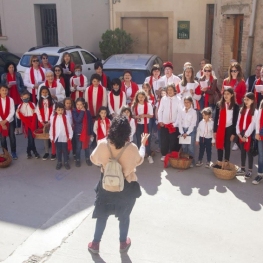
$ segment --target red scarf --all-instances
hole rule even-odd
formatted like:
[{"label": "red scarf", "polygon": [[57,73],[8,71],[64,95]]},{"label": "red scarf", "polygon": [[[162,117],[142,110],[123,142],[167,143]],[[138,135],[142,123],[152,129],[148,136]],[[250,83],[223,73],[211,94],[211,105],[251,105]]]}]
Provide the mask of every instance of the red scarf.
[{"label": "red scarf", "polygon": [[98,111],[102,105],[103,99],[103,93],[104,91],[102,86],[100,84],[98,87],[98,91],[96,104],[96,108],[94,110],[93,105],[93,85],[91,85],[88,89],[88,103],[90,112],[92,117],[96,116],[98,112]]},{"label": "red scarf", "polygon": [[219,122],[217,131],[216,136],[216,148],[219,149],[223,150],[224,148],[225,131],[226,127],[227,111],[226,107],[224,107],[224,108],[220,110],[219,117]]},{"label": "red scarf", "polygon": [[[57,86],[57,82],[55,79],[52,83],[51,89],[52,88],[56,88]],[[49,88],[50,88],[48,81],[46,79],[45,84],[45,86]]]},{"label": "red scarf", "polygon": [[106,74],[102,73],[102,87],[103,85],[106,89],[107,87],[108,82],[107,84],[107,78]]},{"label": "red scarf", "polygon": [[[131,104],[133,100],[133,97],[134,99],[136,93],[139,89],[137,84],[136,83],[131,81],[131,85],[132,93],[130,97],[131,97]],[[126,91],[126,90],[124,82],[122,82],[121,91],[123,91],[127,96]]]},{"label": "red scarf", "polygon": [[[30,79],[32,84],[34,85],[36,84],[35,81],[34,70],[32,66],[30,69]],[[32,98],[34,103],[36,103],[36,90],[34,87],[32,90]],[[41,67],[39,67],[40,75],[41,73],[42,81],[46,80],[45,79],[45,75]]]},{"label": "red scarf", "polygon": [[[259,128],[259,133],[263,128],[263,108],[261,111],[260,121],[259,125],[260,123]],[[260,135],[261,140],[263,140],[263,135]]]},{"label": "red scarf", "polygon": [[[10,112],[10,99],[7,95],[6,97],[6,100],[5,111],[3,111],[2,100],[1,96],[0,99],[0,117],[1,117],[3,121],[7,118]],[[9,122],[7,121],[5,125],[7,126],[7,129],[6,130],[2,129],[2,127],[0,124],[0,132],[4,137],[8,137],[9,127]]]},{"label": "red scarf", "polygon": [[[206,93],[205,94],[205,107],[208,107],[209,105],[209,98],[210,94]],[[212,86],[213,82],[213,80],[214,80],[212,75],[210,75],[209,83],[211,84],[207,87],[207,90],[210,90]]]},{"label": "red scarf", "polygon": [[[147,117],[144,117],[144,133],[148,133]],[[144,114],[147,114],[148,112],[148,103],[146,102],[144,102]],[[138,117],[138,103],[135,107],[134,111],[135,110],[136,117],[137,115]],[[147,139],[146,145],[148,145],[148,141]],[[137,120],[136,123],[137,125]]]},{"label": "red scarf", "polygon": [[[258,100],[258,92],[256,91],[256,87],[254,87],[254,92],[256,100],[256,104]],[[262,85],[262,82],[260,77],[259,80],[258,78],[255,84],[256,85]]]},{"label": "red scarf", "polygon": [[[52,69],[52,65],[48,62],[48,67],[46,68]],[[44,68],[45,68],[43,63],[41,63],[40,66]]]},{"label": "red scarf", "polygon": [[87,130],[88,132],[88,125],[87,116],[87,112],[86,109],[83,117],[82,126],[82,130],[80,136],[80,138],[79,138],[82,143],[82,149],[86,149],[88,148],[89,140],[89,136]]},{"label": "red scarf", "polygon": [[[42,108],[39,108],[40,114],[42,118],[42,122],[45,123],[45,113],[44,108],[45,110],[44,103],[42,102],[43,103]],[[50,106],[48,107],[49,111],[48,122],[50,119],[50,117],[52,113],[53,107],[54,106]],[[42,128],[42,125],[39,121],[39,127]]]},{"label": "red scarf", "polygon": [[[36,130],[37,126],[37,114],[35,113],[34,112],[32,116],[25,116],[19,111],[18,114],[18,115],[21,120],[23,124],[23,131],[25,135],[25,137],[28,137],[28,130],[29,128],[32,132],[33,139],[34,137],[35,139],[34,131]],[[28,103],[28,104],[32,110],[35,110],[35,107],[33,103],[31,102]],[[22,106],[25,103],[21,103],[19,107],[19,109],[20,110]]]},{"label": "red scarf", "polygon": [[[68,151],[70,152],[72,149],[72,145],[71,141],[69,137],[68,127],[67,124],[66,115],[64,114],[63,113],[62,117],[65,130],[67,138]],[[55,114],[55,116],[53,120],[53,130],[52,147],[52,154],[55,155],[56,153],[55,143],[56,133],[56,123],[57,115],[59,114]]]},{"label": "red scarf", "polygon": [[[244,143],[244,149],[248,152],[250,149],[251,137],[250,135],[247,139],[247,142],[244,142],[239,139],[240,144]],[[247,115],[246,122],[245,132],[247,130],[252,120],[252,116],[249,111]],[[241,133],[243,130],[243,125],[245,117],[245,116],[246,115],[241,113],[241,119],[240,117],[239,127]]]},{"label": "red scarf", "polygon": [[[114,97],[113,92],[110,92],[110,104],[114,112],[115,109],[114,106]],[[123,100],[123,93],[124,92],[120,91],[120,95],[119,98],[120,96],[120,101],[119,108],[121,108]]]},{"label": "red scarf", "polygon": [[168,124],[165,124],[164,127],[168,129],[170,135],[171,134],[173,133],[176,132],[176,127],[174,127],[172,123]]},{"label": "red scarf", "polygon": [[[65,87],[65,82],[63,77],[60,77],[59,80],[60,82],[63,87],[64,89]],[[57,79],[56,78],[56,80],[57,80]]]},{"label": "red scarf", "polygon": [[155,104],[155,98],[153,94],[152,93],[149,97],[149,98],[152,102],[153,108]]},{"label": "red scarf", "polygon": [[[82,73],[79,77],[80,79],[80,86],[78,87],[83,87],[84,85],[84,77]],[[76,91],[73,92],[72,91],[70,96],[74,102],[77,98],[76,97]],[[74,81],[72,80],[77,78],[77,77],[75,74],[72,78],[71,84],[72,88],[74,85]],[[82,98],[83,98],[83,91],[78,91],[79,93],[79,97]]]},{"label": "red scarf", "polygon": [[[10,89],[9,90],[9,96],[14,99],[14,104],[17,105],[21,103],[21,100],[20,95],[17,88],[17,85],[12,85]],[[10,83],[12,81],[16,81],[16,75],[15,71],[12,78],[12,75],[9,73],[7,73],[7,82]]]},{"label": "red scarf", "polygon": [[[75,64],[72,62],[70,62],[68,68],[70,69],[68,70],[72,72],[70,73],[74,73],[75,68]],[[67,68],[65,62],[64,64],[64,68]]]},{"label": "red scarf", "polygon": [[[152,88],[153,86],[153,76],[150,76],[149,83]],[[160,76],[160,74],[158,77],[159,80]]]},{"label": "red scarf", "polygon": [[98,119],[98,125],[97,136],[97,140],[100,140],[105,138],[106,137],[107,137],[110,127],[110,120],[107,118],[105,118],[106,126],[106,134],[104,134],[102,129],[101,125],[104,125],[103,121],[100,119]]}]

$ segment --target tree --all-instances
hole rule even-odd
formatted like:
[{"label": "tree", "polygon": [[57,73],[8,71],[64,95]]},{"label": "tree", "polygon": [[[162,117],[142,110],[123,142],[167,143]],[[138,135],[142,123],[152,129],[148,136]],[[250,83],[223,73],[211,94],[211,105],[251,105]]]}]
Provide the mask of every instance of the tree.
[{"label": "tree", "polygon": [[125,31],[118,28],[114,29],[116,30],[107,30],[102,36],[102,41],[99,42],[100,51],[101,51],[103,59],[105,59],[114,54],[131,53],[132,53],[132,49],[133,41],[130,34],[129,34]]}]

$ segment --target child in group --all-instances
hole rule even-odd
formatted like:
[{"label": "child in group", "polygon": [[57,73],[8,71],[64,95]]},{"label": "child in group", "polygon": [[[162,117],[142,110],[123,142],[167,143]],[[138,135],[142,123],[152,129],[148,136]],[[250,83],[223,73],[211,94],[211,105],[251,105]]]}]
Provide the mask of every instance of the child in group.
[{"label": "child in group", "polygon": [[[252,137],[255,129],[256,119],[258,112],[256,109],[256,101],[254,93],[250,92],[245,94],[243,106],[240,110],[236,126],[236,132],[239,139],[239,140],[238,144],[241,151],[241,169],[237,171],[237,175],[244,175],[246,179],[251,178],[252,174],[253,164],[253,156],[251,152],[250,151],[250,146]],[[248,170],[246,173],[245,170],[246,156],[248,156]]]},{"label": "child in group", "polygon": [[[136,133],[137,145],[139,149],[141,145],[141,135],[144,133],[148,133],[149,129],[149,122],[150,120],[153,116],[153,109],[151,103],[148,102],[147,94],[142,90],[140,90],[136,92],[132,108],[135,118],[137,122],[136,129]],[[151,135],[150,135],[146,144],[146,153],[148,156],[148,160],[151,165],[154,161],[151,155],[150,145],[151,139]]]},{"label": "child in group", "polygon": [[15,109],[14,100],[10,97],[8,95],[8,88],[5,84],[0,84],[0,130],[1,146],[7,150],[8,150],[7,144],[6,137],[9,137],[12,157],[14,160],[18,159],[16,152],[16,146],[15,127],[15,123],[14,119]]},{"label": "child in group", "polygon": [[72,112],[74,127],[74,132],[76,148],[76,159],[75,164],[76,168],[81,166],[80,157],[81,150],[82,148],[85,152],[85,156],[87,165],[91,167],[92,164],[90,160],[90,150],[89,145],[91,140],[93,140],[93,124],[90,112],[91,111],[87,110],[86,105],[84,98],[78,98],[76,101],[76,108]]},{"label": "child in group", "polygon": [[199,167],[203,165],[202,159],[206,150],[207,157],[207,161],[205,167],[209,168],[211,163],[212,149],[212,145],[214,146],[215,145],[215,141],[213,133],[213,129],[214,123],[212,119],[211,120],[212,114],[212,109],[209,107],[203,109],[201,113],[202,113],[203,120],[200,121],[197,128],[196,141],[196,145],[200,146],[199,150],[199,154],[198,161],[195,166]]},{"label": "child in group", "polygon": [[82,74],[82,66],[78,64],[79,65],[76,65],[74,70],[75,74],[74,76],[70,78],[70,89],[71,93],[70,96],[74,102],[76,99],[80,97],[82,98],[86,89],[88,84],[87,79],[87,77]]},{"label": "child in group", "polygon": [[192,97],[189,96],[184,98],[184,108],[179,112],[178,121],[179,132],[184,139],[188,136],[190,136],[191,140],[190,144],[181,144],[183,152],[188,154],[193,158],[190,167],[194,167],[195,163],[195,155],[194,148],[196,136],[196,131],[197,113],[195,109],[194,111],[193,105],[193,101]]},{"label": "child in group", "polygon": [[110,127],[111,122],[107,117],[107,108],[102,106],[99,110],[98,114],[97,119],[94,124],[93,130],[96,135],[97,144],[100,140],[101,140],[107,137]]},{"label": "child in group", "polygon": [[121,90],[121,83],[120,79],[116,78],[111,81],[112,86],[111,90],[108,95],[108,106],[110,114],[113,117],[120,115],[121,110],[124,105],[126,105],[126,97],[125,92]]},{"label": "child in group", "polygon": [[125,106],[123,107],[122,107],[121,111],[121,115],[125,115],[129,121],[130,127],[131,127],[130,142],[134,141],[133,140],[133,137],[136,131],[136,127],[134,118],[132,116],[132,112],[130,107],[129,106]]},{"label": "child in group", "polygon": [[[53,112],[54,104],[48,87],[44,86],[43,85],[40,89],[40,96],[37,107],[36,108],[36,112],[38,120],[38,126],[41,130],[42,128],[46,131],[49,129],[50,125],[50,119],[51,115]],[[49,139],[45,139],[44,142],[45,153],[43,157],[42,156],[42,160],[47,160],[49,156]],[[56,155],[55,154],[51,154],[51,159],[52,161],[56,159]]]},{"label": "child in group", "polygon": [[62,156],[63,154],[64,166],[68,171],[70,168],[68,156],[68,151],[70,151],[72,147],[71,142],[71,140],[73,136],[73,131],[69,121],[65,113],[64,106],[62,103],[57,103],[55,106],[55,110],[50,122],[51,124],[49,133],[49,137],[52,143],[52,149],[54,152],[54,145],[56,148],[56,152],[58,163],[57,161],[56,170],[57,170],[61,169],[62,165]]},{"label": "child in group", "polygon": [[259,106],[259,112],[256,119],[256,133],[255,137],[258,143],[258,174],[252,182],[255,185],[259,184],[262,181],[263,177],[263,100],[262,100]]},{"label": "child in group", "polygon": [[28,91],[24,91],[21,95],[21,98],[22,102],[18,107],[16,112],[16,116],[20,119],[23,125],[23,131],[25,135],[28,139],[27,152],[27,159],[31,159],[32,157],[31,150],[34,154],[36,159],[37,159],[41,158],[36,149],[34,135],[34,131],[36,130],[37,124],[37,116],[35,112],[35,107],[34,103],[30,102],[30,94]]},{"label": "child in group", "polygon": [[[238,117],[239,110],[239,106],[235,102],[235,94],[233,88],[226,88],[223,92],[223,96],[217,104],[214,122],[214,138],[215,138],[218,157],[217,163],[213,167],[221,170],[223,164],[224,166],[229,162],[230,156],[230,151],[231,141],[235,140],[236,132],[236,125]],[[224,152],[225,150],[225,155],[224,162],[226,163],[223,163],[223,158]]]},{"label": "child in group", "polygon": [[181,147],[179,143],[179,138],[177,137],[181,134],[179,132],[177,119],[178,119],[179,112],[182,108],[181,100],[176,94],[176,90],[174,84],[169,84],[166,89],[167,96],[162,97],[158,111],[158,123],[160,127],[161,151],[162,156],[160,161],[164,161],[167,154],[174,151],[179,152]]}]

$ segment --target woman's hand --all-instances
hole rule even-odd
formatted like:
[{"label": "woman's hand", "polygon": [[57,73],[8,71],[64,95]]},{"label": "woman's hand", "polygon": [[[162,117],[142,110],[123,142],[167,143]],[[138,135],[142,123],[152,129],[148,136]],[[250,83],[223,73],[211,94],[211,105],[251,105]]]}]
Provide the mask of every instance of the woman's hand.
[{"label": "woman's hand", "polygon": [[191,96],[192,95],[194,95],[194,93],[193,89],[190,89]]},{"label": "woman's hand", "polygon": [[182,136],[184,137],[184,139],[188,136],[185,132]]},{"label": "woman's hand", "polygon": [[164,127],[164,123],[162,122],[161,122],[158,124],[162,127]]},{"label": "woman's hand", "polygon": [[213,133],[214,137],[215,141],[216,139],[216,133]]},{"label": "woman's hand", "polygon": [[231,135],[230,140],[232,143],[234,141],[235,137],[235,135]]},{"label": "woman's hand", "polygon": [[37,84],[35,84],[34,87],[36,89],[38,89],[39,85]]},{"label": "woman's hand", "polygon": [[256,140],[261,140],[260,135],[258,134],[256,134],[255,137]]},{"label": "woman's hand", "polygon": [[197,140],[195,143],[198,147],[199,143]]},{"label": "woman's hand", "polygon": [[141,144],[145,146],[149,136],[151,135],[147,133],[143,133],[141,136]]}]

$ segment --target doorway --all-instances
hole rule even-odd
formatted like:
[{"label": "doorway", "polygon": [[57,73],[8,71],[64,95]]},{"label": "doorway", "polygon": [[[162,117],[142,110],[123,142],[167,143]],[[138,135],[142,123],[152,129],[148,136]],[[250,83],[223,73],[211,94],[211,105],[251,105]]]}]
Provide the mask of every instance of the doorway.
[{"label": "doorway", "polygon": [[206,28],[205,45],[205,58],[209,60],[211,63],[212,49],[213,29],[214,19],[214,4],[208,4],[207,7],[206,24]]}]

